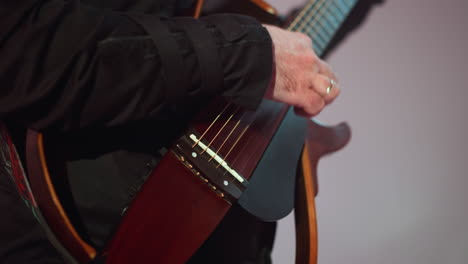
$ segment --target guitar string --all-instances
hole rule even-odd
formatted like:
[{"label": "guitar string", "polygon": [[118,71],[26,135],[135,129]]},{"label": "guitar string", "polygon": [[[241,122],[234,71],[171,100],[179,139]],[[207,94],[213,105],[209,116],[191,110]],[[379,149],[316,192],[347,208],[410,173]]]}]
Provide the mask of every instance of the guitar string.
[{"label": "guitar string", "polygon": [[[222,164],[226,162],[227,158],[230,154],[239,141],[240,139],[248,129],[250,127],[251,123],[246,126],[237,139],[231,147],[230,149],[224,158],[223,162],[219,163],[216,167],[217,168],[219,168]],[[227,171],[223,174],[225,175],[227,172]],[[253,122],[253,121],[254,120],[250,121]]]},{"label": "guitar string", "polygon": [[[311,22],[316,19],[322,18],[316,16],[317,14],[317,9],[321,8],[322,5],[328,1],[326,0],[319,0],[315,1],[312,1],[313,4],[315,4],[312,9],[310,6],[302,15],[299,19],[296,19],[294,24],[287,28],[292,31],[299,31],[303,29],[308,23],[308,21]],[[336,0],[330,0],[333,2]]]},{"label": "guitar string", "polygon": [[[209,160],[207,161],[209,162],[215,158],[218,154],[221,149],[235,130],[240,123],[242,119],[245,115],[245,111],[234,127],[229,133],[229,134],[225,139],[220,147],[216,152],[214,155],[209,155],[211,156]],[[230,105],[230,103],[228,103],[221,112],[213,121],[198,140],[192,146],[192,148],[199,144],[202,139],[216,122],[225,111]],[[235,111],[229,118],[215,136],[200,154],[200,155],[204,153],[210,146],[218,136],[220,133],[224,128],[230,121],[235,114],[239,111],[240,107],[237,107]],[[235,146],[246,131],[250,124],[247,125],[247,126],[241,134],[236,140],[234,144],[230,149],[227,154],[225,158],[229,155],[234,148]],[[219,163],[216,167],[217,169],[225,161]],[[253,122],[253,120],[250,121]]]},{"label": "guitar string", "polygon": [[330,10],[329,10],[332,15],[338,20],[340,20],[343,15],[340,10],[335,6],[337,5],[332,5],[332,9],[331,7]]},{"label": "guitar string", "polygon": [[[336,0],[332,1],[329,1],[326,3],[326,7],[321,9],[322,14],[318,16],[314,19],[307,23],[312,33],[319,34],[314,30],[314,26],[318,23],[324,28],[327,28],[322,21],[326,20],[331,21],[327,18],[331,14],[336,20],[337,28],[342,24],[346,17],[349,12],[352,8],[356,2],[355,0],[351,0],[350,4],[346,2],[346,3],[341,0]],[[329,43],[334,34],[333,33],[326,37],[329,37],[323,49],[317,51],[317,53],[321,54]],[[344,7],[341,5],[344,5],[347,10],[343,10]],[[338,10],[334,12],[331,8]],[[337,7],[340,6],[341,8]]]},{"label": "guitar string", "polygon": [[[315,32],[313,32],[317,35],[312,38],[312,37],[309,32],[305,32],[304,29],[306,26],[310,29],[312,29],[312,26],[310,26],[308,20],[310,20],[310,24],[311,23],[324,17],[322,16],[317,16],[318,11],[316,10],[323,10],[322,6],[325,4],[330,3],[330,1],[322,0],[324,1],[320,1],[314,2],[315,4],[312,10],[310,10],[310,9],[301,16],[300,20],[297,20],[294,26],[290,26],[288,29],[292,31],[298,31],[306,34],[313,39],[313,43],[319,47],[321,49],[326,47],[328,41],[326,38]],[[322,42],[319,40],[323,40]],[[301,22],[300,24],[298,23]]]},{"label": "guitar string", "polygon": [[322,9],[322,17],[323,19],[318,20],[318,22],[326,32],[327,33],[327,37],[330,38],[334,35],[334,29],[332,29],[328,26],[324,25],[329,23],[326,22],[326,20],[327,16],[325,12],[330,9],[329,8],[327,5],[327,8]]},{"label": "guitar string", "polygon": [[215,155],[214,155],[207,161],[209,162],[216,156],[218,156],[219,151],[223,148],[225,144],[232,134],[236,129],[239,124],[240,124],[241,120],[245,114],[245,112],[240,119],[239,119],[234,127],[230,132],[221,145],[216,152]]},{"label": "guitar string", "polygon": [[297,29],[296,27],[296,31],[298,31],[302,32],[302,30],[307,24],[306,20],[307,21],[311,19],[314,19],[316,14],[315,12],[325,3],[328,1],[326,0],[321,1],[319,0],[310,12],[302,19],[304,22],[300,24],[300,25]]},{"label": "guitar string", "polygon": [[[329,30],[329,28],[324,25],[324,19],[319,19],[318,18],[317,23],[320,24],[322,29],[324,29],[324,34],[328,39],[332,38],[331,37],[334,33]],[[331,2],[329,1],[327,1],[324,8],[323,8],[317,11],[319,12],[317,13],[321,14],[321,18],[327,17],[326,16],[325,11],[329,10],[329,9]],[[325,40],[328,41],[330,41],[329,40]]]},{"label": "guitar string", "polygon": [[344,15],[346,12],[345,11],[341,9],[339,4],[336,4],[334,5],[338,13],[341,13],[339,14]]},{"label": "guitar string", "polygon": [[[333,11],[330,7],[329,11],[331,12],[329,12],[334,18],[334,22],[336,22],[332,24],[336,25],[334,24],[336,23],[337,28],[338,27],[340,26],[340,20],[342,20],[342,17],[339,16],[338,12],[341,13],[334,5],[331,7],[335,7],[332,9],[336,9],[338,11]],[[330,19],[329,21],[331,21]]]},{"label": "guitar string", "polygon": [[287,29],[291,30],[299,21],[310,9],[310,6],[314,4],[315,2],[315,0],[310,0],[304,7],[302,11],[297,15],[288,27]]},{"label": "guitar string", "polygon": [[227,121],[226,121],[216,134],[209,143],[200,154],[200,155],[204,153],[212,144],[214,142],[221,132],[223,130],[233,117],[238,111],[240,109],[239,105],[234,112],[235,113],[231,114]]},{"label": "guitar string", "polygon": [[[310,9],[310,7],[305,7],[298,17],[294,19],[293,23],[287,28],[292,31],[296,30],[300,30],[305,26],[310,23],[314,22],[321,19],[326,16],[325,11],[329,11],[327,12],[331,14],[338,20],[342,20],[343,16],[348,13],[337,6],[342,6],[336,3],[336,1],[340,1],[341,0],[337,0],[327,1],[325,0],[324,2],[316,1],[312,1],[307,4],[310,5],[315,3],[317,5],[315,5],[313,10]],[[320,16],[316,16],[316,13],[311,12],[316,10],[320,5],[324,4],[325,1],[328,5],[328,7],[326,8],[322,8],[323,12],[320,12],[324,14]],[[317,17],[313,17],[313,19],[308,22],[303,19],[303,18],[307,13],[307,17],[315,16]],[[340,14],[340,16],[342,12],[342,17],[338,17],[335,15],[337,15],[335,11],[331,10],[330,6],[331,7],[335,7],[335,8]],[[302,23],[301,24],[298,29],[294,29],[294,26],[295,28],[300,21]],[[351,4],[349,4],[348,8],[352,7],[355,3],[353,0]]]},{"label": "guitar string", "polygon": [[[326,47],[330,39],[330,36],[322,36],[322,34],[320,34],[320,30],[315,30],[313,29],[314,25],[324,17],[323,11],[328,8],[331,1],[329,1],[323,0],[325,1],[321,3],[320,8],[316,8],[319,9],[313,14],[314,18],[313,20],[311,15],[309,15],[311,19],[311,22],[304,22],[302,25],[302,32],[307,33],[311,33],[309,32],[315,33],[315,39],[320,39],[324,42],[320,42],[316,41],[320,44],[319,48],[322,50]],[[306,25],[307,27],[309,29],[306,29]]]},{"label": "guitar string", "polygon": [[[325,7],[320,9],[319,15],[316,14],[312,15],[316,17],[313,17],[308,23],[307,21],[303,19],[302,23],[299,28],[303,29],[307,26],[309,32],[300,31],[303,33],[305,33],[310,36],[313,40],[315,36],[314,34],[318,35],[317,31],[313,28],[317,23],[318,22],[319,23],[324,27],[323,23],[320,23],[320,20],[326,18],[328,13],[329,14],[331,13],[338,21],[336,21],[340,24],[342,23],[345,17],[344,13],[341,18],[338,18],[334,11],[332,11],[330,7],[334,7],[337,8],[336,5],[336,1],[325,1],[326,6]],[[326,48],[326,46],[329,42],[332,36],[328,36],[329,38],[325,43],[323,48]],[[322,49],[317,52],[320,53],[324,50],[320,47],[318,47]],[[310,14],[306,16],[308,17],[312,17]],[[352,7],[351,5],[347,8]],[[321,6],[323,3],[322,1]]]},{"label": "guitar string", "polygon": [[192,148],[199,144],[203,137],[204,137],[214,124],[226,110],[230,105],[232,103],[228,103],[224,108],[212,122],[209,126],[204,132],[201,136],[192,146]]},{"label": "guitar string", "polygon": [[[324,19],[318,19],[317,22],[321,24],[324,29],[328,32],[330,38],[334,33],[335,32],[331,32],[327,26],[322,21],[326,20],[331,27],[332,25],[332,28],[340,26],[347,14],[353,6],[355,4],[355,0],[351,0],[351,2],[349,3],[345,2],[347,1],[340,0],[335,0],[328,3],[327,7],[321,10],[323,14],[320,18],[326,18]],[[343,10],[337,7],[342,5],[341,4],[345,5],[348,10],[347,11],[343,11]],[[334,17],[335,23],[331,23],[331,19],[327,19],[329,16],[326,15],[330,15]],[[336,10],[337,11],[333,11],[332,8]],[[332,29],[335,30],[337,29]]]},{"label": "guitar string", "polygon": [[[344,14],[346,14],[346,10],[343,10],[341,5],[339,4],[336,5],[339,10]],[[341,3],[343,3],[342,1]]]}]

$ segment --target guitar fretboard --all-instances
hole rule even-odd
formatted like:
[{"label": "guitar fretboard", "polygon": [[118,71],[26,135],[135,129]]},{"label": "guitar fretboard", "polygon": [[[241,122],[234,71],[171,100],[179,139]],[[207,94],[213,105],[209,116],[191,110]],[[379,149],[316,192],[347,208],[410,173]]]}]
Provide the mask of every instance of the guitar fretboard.
[{"label": "guitar fretboard", "polygon": [[287,30],[301,32],[312,38],[315,51],[320,57],[326,49],[329,43],[358,0],[310,0],[289,26]]}]

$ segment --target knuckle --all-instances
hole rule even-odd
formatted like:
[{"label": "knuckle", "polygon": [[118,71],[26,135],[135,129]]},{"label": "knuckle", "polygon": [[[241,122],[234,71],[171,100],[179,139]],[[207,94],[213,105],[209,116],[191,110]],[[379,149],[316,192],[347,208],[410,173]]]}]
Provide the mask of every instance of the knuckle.
[{"label": "knuckle", "polygon": [[325,101],[322,99],[321,98],[316,107],[316,110],[314,114],[316,115],[320,113],[323,109],[325,106]]},{"label": "knuckle", "polygon": [[324,100],[321,96],[317,95],[312,97],[310,102],[309,109],[308,113],[314,116],[320,113],[323,109],[325,105],[325,101]]},{"label": "knuckle", "polygon": [[311,39],[305,34],[304,33],[296,32],[298,41],[300,42],[303,47],[307,47],[311,46]]},{"label": "knuckle", "polygon": [[295,32],[298,38],[302,40],[306,39],[307,37],[308,39],[307,35],[306,35],[303,33],[299,32]]},{"label": "knuckle", "polygon": [[315,116],[319,114],[322,110],[321,108],[317,108],[312,110],[308,113],[312,116]]},{"label": "knuckle", "polygon": [[321,86],[326,88],[327,87],[331,86],[330,85],[330,81],[329,77],[322,75],[320,79]]},{"label": "knuckle", "polygon": [[302,39],[307,46],[311,46],[312,42],[312,40],[306,35],[302,35]]},{"label": "knuckle", "polygon": [[319,94],[321,94],[321,91],[326,89],[325,85],[327,85],[324,81],[320,76],[315,76],[311,81],[311,88],[317,92]]},{"label": "knuckle", "polygon": [[311,64],[315,64],[313,65],[317,64],[317,60],[315,55],[310,51],[309,51],[305,53],[303,57],[306,62],[306,63]]}]

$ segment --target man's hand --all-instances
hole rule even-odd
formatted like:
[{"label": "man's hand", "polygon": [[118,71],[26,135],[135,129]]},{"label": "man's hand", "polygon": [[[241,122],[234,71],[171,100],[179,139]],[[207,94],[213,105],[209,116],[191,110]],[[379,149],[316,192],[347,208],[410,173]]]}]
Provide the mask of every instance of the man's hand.
[{"label": "man's hand", "polygon": [[275,26],[265,25],[272,39],[274,48],[275,70],[274,80],[268,89],[265,96],[267,98],[294,106],[296,113],[306,117],[311,117],[317,115],[325,106],[333,101],[338,95],[340,91],[336,77],[328,64],[318,58],[312,48],[312,43],[310,38],[304,34],[300,33],[286,31]]}]

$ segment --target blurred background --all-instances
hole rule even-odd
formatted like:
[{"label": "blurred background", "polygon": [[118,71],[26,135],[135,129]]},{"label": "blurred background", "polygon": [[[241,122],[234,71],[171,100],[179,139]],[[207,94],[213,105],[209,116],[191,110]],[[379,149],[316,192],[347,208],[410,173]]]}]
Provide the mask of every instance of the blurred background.
[{"label": "blurred background", "polygon": [[[328,61],[339,75],[343,91],[339,99],[317,118],[330,126],[346,120],[352,128],[352,140],[346,148],[320,161],[319,168],[319,180],[320,192],[316,200],[319,232],[319,264],[355,263],[366,264],[468,264],[468,139],[468,0],[387,0],[372,10],[366,21],[329,56]],[[274,264],[294,264],[295,240],[293,214],[280,222],[274,254]],[[283,13],[304,4],[305,0],[268,0]]]}]

